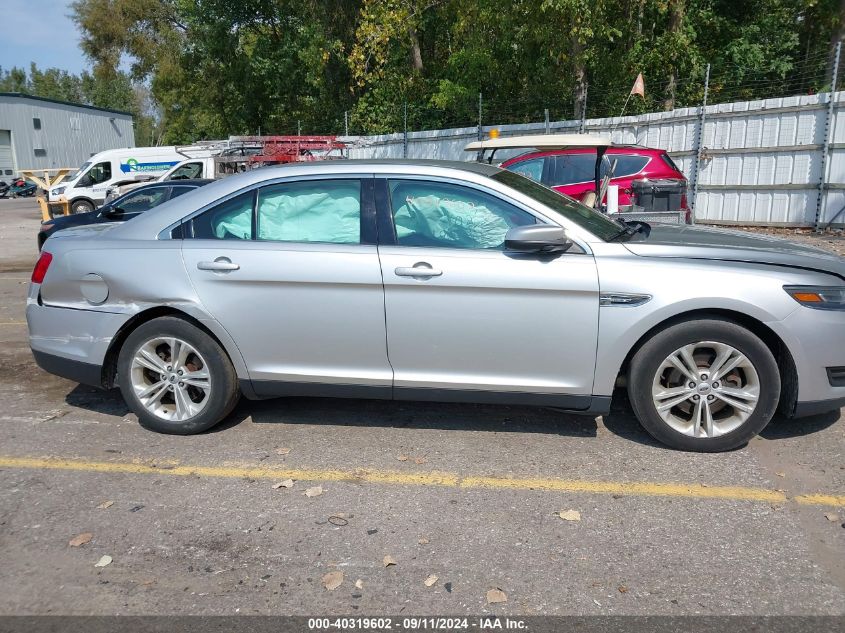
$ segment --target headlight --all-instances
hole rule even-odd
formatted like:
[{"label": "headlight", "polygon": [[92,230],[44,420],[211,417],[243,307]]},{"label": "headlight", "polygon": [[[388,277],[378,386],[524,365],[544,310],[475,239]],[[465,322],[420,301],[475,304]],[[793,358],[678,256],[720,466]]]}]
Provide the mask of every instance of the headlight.
[{"label": "headlight", "polygon": [[836,310],[845,310],[845,286],[784,286],[784,290],[794,299],[799,303],[805,306],[817,309]]},{"label": "headlight", "polygon": [[43,231],[44,230],[50,230],[50,229],[54,228],[54,224],[52,223],[42,223],[41,227]]},{"label": "headlight", "polygon": [[64,193],[66,187],[59,187],[57,188],[52,190],[51,193],[52,196],[58,196]]}]

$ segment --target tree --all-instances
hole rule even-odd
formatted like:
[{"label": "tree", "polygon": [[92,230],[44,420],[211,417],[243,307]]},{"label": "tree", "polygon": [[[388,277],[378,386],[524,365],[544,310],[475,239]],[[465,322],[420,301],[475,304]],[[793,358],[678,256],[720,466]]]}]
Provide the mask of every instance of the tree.
[{"label": "tree", "polygon": [[[745,99],[821,90],[828,84],[829,42],[843,37],[845,0],[595,0],[328,0],[75,0],[74,17],[83,33],[82,48],[94,64],[92,74],[98,85],[97,99],[114,103],[128,93],[119,72],[122,60],[130,60],[129,80],[133,90],[146,87],[146,112],[157,115],[163,141],[180,142],[246,133],[339,132],[349,111],[353,133],[395,132],[402,129],[407,104],[408,125],[412,129],[475,125],[481,93],[483,122],[491,124],[541,120],[547,107],[555,118],[579,117],[585,105],[591,116],[618,115],[634,79],[641,71],[646,79],[646,97],[629,102],[630,113],[701,103],[704,67],[711,63],[711,100]],[[41,77],[44,90],[70,90],[62,76]],[[6,82],[12,85],[17,79],[7,72]],[[88,88],[84,98],[96,98]]]}]

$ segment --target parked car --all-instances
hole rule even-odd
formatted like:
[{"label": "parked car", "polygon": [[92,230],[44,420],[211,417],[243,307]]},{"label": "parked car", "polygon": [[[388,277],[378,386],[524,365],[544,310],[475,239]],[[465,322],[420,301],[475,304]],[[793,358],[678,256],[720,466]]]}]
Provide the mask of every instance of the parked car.
[{"label": "parked car", "polygon": [[426,161],[332,161],[263,168],[220,180],[125,223],[72,228],[59,232],[47,243],[33,271],[26,309],[30,344],[37,363],[49,372],[101,388],[117,386],[143,426],[163,433],[190,434],[209,429],[227,416],[242,393],[251,400],[279,396],[332,396],[552,406],[591,416],[608,414],[614,389],[624,381],[637,419],[651,435],[672,447],[698,451],[721,451],[739,447],[762,430],[779,407],[789,417],[835,410],[845,404],[845,260],[826,252],[770,238],[708,228],[630,223],[608,217],[519,174],[485,164]]},{"label": "parked car", "polygon": [[110,222],[124,222],[152,208],[204,185],[212,181],[205,179],[182,180],[177,183],[152,183],[144,185],[109,203],[94,211],[64,216],[57,216],[42,224],[37,237],[39,251],[43,246],[46,240],[57,231],[71,227]]},{"label": "parked car", "polygon": [[[687,196],[688,184],[687,179],[665,150],[650,148],[634,145],[612,145],[607,150],[602,161],[601,174],[602,179],[615,163],[615,168],[609,184],[619,186],[619,208],[622,213],[638,207],[645,211],[689,211]],[[569,147],[571,148],[542,151],[532,151],[504,161],[500,167],[522,174],[580,201],[586,194],[595,190],[594,179],[597,154],[595,147]]]}]

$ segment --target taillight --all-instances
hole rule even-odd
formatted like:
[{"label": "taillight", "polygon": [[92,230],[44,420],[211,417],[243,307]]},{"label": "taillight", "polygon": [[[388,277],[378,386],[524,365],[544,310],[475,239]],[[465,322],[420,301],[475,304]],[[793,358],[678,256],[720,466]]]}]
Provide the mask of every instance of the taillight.
[{"label": "taillight", "polygon": [[31,278],[31,283],[41,284],[43,281],[53,257],[51,253],[44,251],[43,250],[34,268]]}]

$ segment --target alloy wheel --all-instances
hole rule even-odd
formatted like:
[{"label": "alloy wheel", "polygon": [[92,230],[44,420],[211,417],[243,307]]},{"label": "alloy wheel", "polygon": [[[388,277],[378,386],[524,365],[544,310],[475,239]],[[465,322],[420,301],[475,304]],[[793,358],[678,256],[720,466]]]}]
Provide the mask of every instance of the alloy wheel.
[{"label": "alloy wheel", "polygon": [[185,421],[197,416],[208,404],[211,393],[211,378],[208,366],[201,354],[191,345],[182,339],[171,337],[158,337],[146,341],[135,353],[130,366],[130,380],[133,391],[141,404],[153,415],[168,421]]},{"label": "alloy wheel", "polygon": [[685,435],[698,438],[712,438],[732,432],[741,426],[754,412],[760,396],[760,383],[757,370],[746,355],[730,345],[713,341],[705,341],[686,345],[676,350],[661,363],[652,381],[652,400],[658,414],[673,429]]}]

